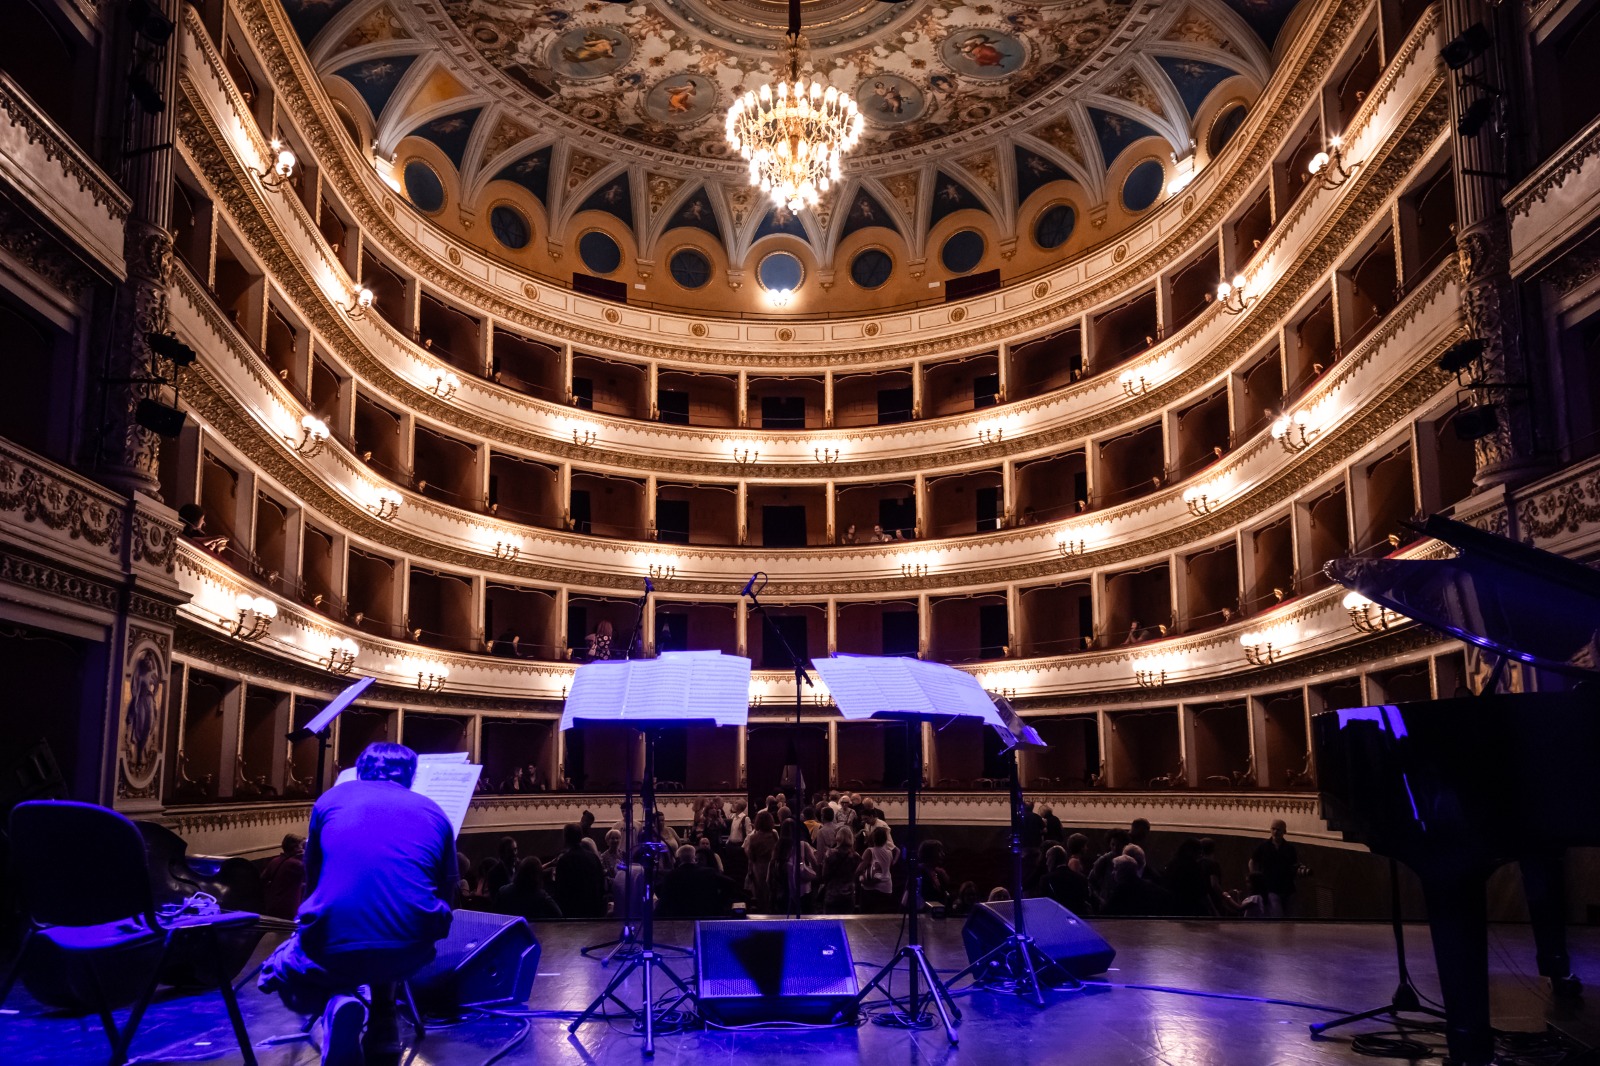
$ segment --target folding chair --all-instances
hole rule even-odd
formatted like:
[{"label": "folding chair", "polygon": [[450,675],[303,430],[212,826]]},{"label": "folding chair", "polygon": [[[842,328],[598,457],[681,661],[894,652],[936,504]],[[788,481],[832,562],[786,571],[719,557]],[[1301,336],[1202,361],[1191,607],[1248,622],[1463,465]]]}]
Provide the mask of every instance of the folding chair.
[{"label": "folding chair", "polygon": [[[86,1004],[97,1012],[111,1045],[110,1066],[125,1064],[132,1040],[157,988],[162,967],[176,945],[201,962],[222,996],[246,1066],[257,1064],[224,958],[220,932],[253,926],[259,916],[240,911],[207,916],[183,916],[163,923],[155,912],[144,840],[134,824],[116,812],[95,805],[64,801],[36,801],[19,804],[10,815],[13,879],[29,925],[15,965],[0,986],[0,1005],[6,1000],[16,979],[32,964],[28,985],[43,1000],[60,1005]],[[112,1009],[131,1004],[126,1020],[119,1029]]]}]

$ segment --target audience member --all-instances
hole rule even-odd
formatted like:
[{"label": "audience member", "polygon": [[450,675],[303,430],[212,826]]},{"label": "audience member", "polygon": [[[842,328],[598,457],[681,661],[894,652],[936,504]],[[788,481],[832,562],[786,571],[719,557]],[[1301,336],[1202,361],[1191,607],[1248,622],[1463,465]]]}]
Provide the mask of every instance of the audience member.
[{"label": "audience member", "polygon": [[510,883],[495,894],[495,909],[498,913],[522,917],[530,921],[562,920],[563,911],[545,887],[543,863],[537,858],[530,856],[521,860]]},{"label": "audience member", "polygon": [[600,854],[603,874],[608,881],[614,876],[623,856],[622,841],[622,833],[615,829],[609,829],[605,836],[606,847]]},{"label": "audience member", "polygon": [[1069,867],[1087,880],[1089,871],[1088,842],[1087,836],[1081,833],[1073,833],[1067,839],[1065,847]]},{"label": "audience member", "polygon": [[299,909],[305,885],[304,840],[296,834],[286,834],[282,840],[280,853],[267,862],[261,872],[263,895],[262,913],[276,918],[293,919]]},{"label": "audience member", "polygon": [[1045,840],[1060,843],[1063,839],[1064,827],[1059,817],[1055,815],[1051,806],[1043,805],[1038,812],[1044,823],[1044,830],[1043,835]]},{"label": "audience member", "polygon": [[1123,848],[1128,844],[1128,832],[1119,828],[1113,828],[1106,833],[1107,850],[1099,855],[1092,865],[1088,876],[1091,892],[1095,899],[1103,904],[1111,888],[1111,869],[1114,859],[1122,855]]},{"label": "audience member", "polygon": [[1166,890],[1143,877],[1139,862],[1135,857],[1125,854],[1112,860],[1112,885],[1101,911],[1102,914],[1113,916],[1164,916],[1172,913],[1172,898]]},{"label": "audience member", "polygon": [[596,918],[605,916],[605,890],[603,868],[598,855],[582,846],[585,839],[578,823],[569,823],[563,829],[564,849],[556,861],[554,898],[562,914],[570,918]]},{"label": "audience member", "polygon": [[1050,848],[1045,857],[1046,872],[1043,887],[1047,896],[1077,914],[1089,913],[1092,909],[1088,881],[1085,876],[1071,868],[1068,852],[1059,845]]},{"label": "audience member", "polygon": [[863,851],[857,870],[862,910],[867,913],[891,913],[894,909],[892,870],[895,859],[894,850],[890,847],[887,827],[879,825],[872,829],[869,846]]},{"label": "audience member", "polygon": [[1291,912],[1296,876],[1304,871],[1299,863],[1294,845],[1286,840],[1286,824],[1281,818],[1271,822],[1269,838],[1255,848],[1250,862],[1251,888],[1264,899],[1266,916],[1276,918],[1288,917]]},{"label": "audience member", "polygon": [[774,866],[776,862],[778,839],[773,815],[770,810],[764,809],[757,813],[753,829],[746,838],[743,849],[747,863],[745,888],[749,896],[752,909],[758,913],[774,913],[776,891]]},{"label": "audience member", "polygon": [[921,889],[923,904],[930,906],[949,906],[954,900],[948,871],[944,868],[945,850],[941,841],[934,839],[922,841],[918,848],[918,857],[921,868]]},{"label": "audience member", "polygon": [[832,914],[851,913],[857,909],[857,871],[859,867],[859,857],[855,850],[853,837],[847,833],[842,833],[835,846],[824,854],[821,882],[822,913]]},{"label": "audience member", "polygon": [[952,916],[961,917],[969,915],[978,903],[979,891],[975,883],[969,880],[962,883],[956,893],[955,902],[951,911]]},{"label": "audience member", "polygon": [[676,850],[674,867],[656,884],[658,899],[657,915],[661,917],[694,918],[714,918],[727,916],[731,911],[734,883],[714,867],[704,864],[698,851],[693,845],[682,845]]},{"label": "audience member", "polygon": [[1203,917],[1217,914],[1212,905],[1209,878],[1202,862],[1199,842],[1192,837],[1181,842],[1165,873],[1164,884],[1173,897],[1173,913],[1180,916]]},{"label": "audience member", "polygon": [[1025,801],[1023,805],[1024,811],[1021,822],[1021,844],[1025,850],[1036,850],[1041,847],[1044,838],[1046,823],[1040,814],[1036,813],[1033,801]]}]

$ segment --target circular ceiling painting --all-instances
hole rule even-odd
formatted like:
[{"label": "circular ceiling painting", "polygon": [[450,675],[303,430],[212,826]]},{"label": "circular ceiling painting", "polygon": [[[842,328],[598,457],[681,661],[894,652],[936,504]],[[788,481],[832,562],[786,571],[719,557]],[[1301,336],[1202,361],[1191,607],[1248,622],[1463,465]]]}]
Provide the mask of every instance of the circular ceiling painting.
[{"label": "circular ceiling painting", "polygon": [[[605,5],[587,0],[519,0],[513,3],[443,0],[466,45],[547,106],[610,134],[688,156],[725,158],[722,112],[733,97],[782,75],[786,5],[772,0],[643,0]],[[868,121],[864,150],[893,151],[955,134],[1008,112],[1077,73],[1140,6],[1122,0],[1061,0],[1045,4],[998,0],[911,0],[893,5],[874,0],[805,0],[804,28],[811,45],[804,71],[855,95]]]}]

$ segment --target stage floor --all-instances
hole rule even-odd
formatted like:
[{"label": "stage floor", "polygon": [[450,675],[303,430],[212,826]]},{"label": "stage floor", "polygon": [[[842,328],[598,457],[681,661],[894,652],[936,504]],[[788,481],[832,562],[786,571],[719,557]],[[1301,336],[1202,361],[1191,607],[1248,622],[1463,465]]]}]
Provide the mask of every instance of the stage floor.
[{"label": "stage floor", "polygon": [[[1306,1024],[1385,1002],[1396,984],[1392,940],[1386,925],[1312,922],[1105,921],[1096,926],[1119,952],[1105,984],[1084,992],[1051,994],[1044,1010],[1014,998],[982,991],[958,997],[965,1016],[959,1047],[950,1047],[940,1029],[911,1034],[870,1024],[847,1030],[760,1032],[695,1031],[658,1038],[656,1063],[799,1063],[953,1063],[1004,1066],[1065,1063],[1117,1066],[1300,1066],[1373,1061],[1350,1048],[1351,1034],[1386,1028],[1376,1023],[1354,1026],[1313,1042]],[[430,1032],[411,1061],[416,1066],[478,1066],[522,1037],[500,1060],[512,1063],[636,1063],[641,1043],[626,1021],[591,1023],[569,1038],[563,1016],[529,1018],[481,1017]],[[1557,1006],[1534,974],[1531,938],[1521,925],[1491,928],[1491,980],[1496,1025],[1502,1029],[1542,1032],[1553,1023],[1586,1044],[1600,1044],[1600,991],[1589,1006]],[[213,994],[162,998],[152,1007],[131,1050],[135,1062],[242,1061],[218,996]],[[18,986],[0,1019],[0,1062],[88,1066],[105,1062],[108,1047],[95,1019],[46,1015]],[[539,926],[544,956],[529,1006],[531,1011],[579,1011],[598,993],[610,971],[578,955],[579,946],[612,935],[611,924],[571,923]],[[312,1066],[318,1059],[311,1044],[290,1039],[301,1023],[276,1000],[249,988],[240,995],[261,1066]],[[848,918],[846,922],[863,982],[892,954],[901,925],[896,918]],[[923,925],[933,965],[952,970],[965,964],[958,921],[928,921]],[[1413,974],[1423,995],[1439,994],[1426,927],[1412,925],[1406,932]],[[1577,970],[1600,990],[1600,928],[1573,930]],[[692,941],[692,922],[662,922],[661,941],[682,944]],[[1580,1061],[1555,1055],[1540,1062]]]}]

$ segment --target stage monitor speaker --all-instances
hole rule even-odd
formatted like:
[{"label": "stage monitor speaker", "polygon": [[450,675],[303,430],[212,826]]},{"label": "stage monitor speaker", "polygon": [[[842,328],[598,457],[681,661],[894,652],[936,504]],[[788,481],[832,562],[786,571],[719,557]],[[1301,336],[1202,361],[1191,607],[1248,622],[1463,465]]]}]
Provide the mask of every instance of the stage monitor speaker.
[{"label": "stage monitor speaker", "polygon": [[422,1009],[438,1015],[457,1015],[464,1007],[492,1005],[523,1005],[529,1000],[542,950],[528,922],[522,918],[465,910],[456,910],[448,937],[438,943],[436,959],[410,979],[411,991]]},{"label": "stage monitor speaker", "polygon": [[856,1021],[858,985],[852,956],[843,921],[814,918],[802,920],[745,920],[697,922],[695,939],[698,964],[697,997],[699,1014],[709,1025],[730,1027],[779,1023],[819,1025],[852,1024]]},{"label": "stage monitor speaker", "polygon": [[[1047,898],[1029,898],[1024,901],[1026,932],[1040,950],[1070,976],[1079,979],[1105,972],[1115,956],[1115,950],[1084,921],[1055,901]],[[1014,905],[1011,901],[978,904],[965,923],[962,936],[969,962],[975,962],[990,952],[1014,931]]]}]

